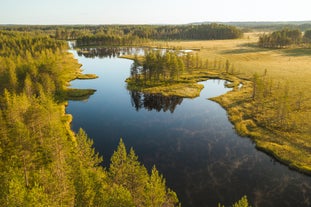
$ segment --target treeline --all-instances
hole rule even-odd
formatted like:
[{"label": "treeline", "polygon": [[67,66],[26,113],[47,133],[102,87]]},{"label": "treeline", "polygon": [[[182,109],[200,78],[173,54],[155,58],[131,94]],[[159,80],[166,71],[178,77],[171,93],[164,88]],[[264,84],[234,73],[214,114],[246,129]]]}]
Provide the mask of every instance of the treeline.
[{"label": "treeline", "polygon": [[257,22],[225,22],[222,24],[232,25],[241,28],[246,31],[271,31],[282,30],[286,28],[292,30],[298,30],[296,29],[303,31],[310,30],[311,28],[311,21],[291,21],[285,22],[287,21],[275,22],[259,22],[255,21]]},{"label": "treeline", "polygon": [[206,69],[217,70],[229,74],[237,74],[238,72],[235,68],[235,66],[227,60],[215,59],[212,62],[208,59],[202,59],[197,53],[193,52],[167,51],[156,50],[152,50],[150,51],[146,51],[145,56],[141,59],[142,57],[134,56],[134,61],[131,66],[130,79],[128,82],[134,81],[135,85],[159,85],[165,83],[172,83],[182,81],[181,76],[184,75],[190,74],[198,69]]},{"label": "treeline", "polygon": [[11,207],[20,206],[103,206],[111,207],[146,206],[174,206],[178,205],[177,195],[166,187],[164,178],[159,173],[155,167],[149,172],[139,162],[133,150],[127,151],[121,139],[118,149],[113,154],[109,168],[105,170],[101,165],[102,159],[95,151],[92,145],[93,143],[82,129],[76,134],[70,130],[70,116],[65,114],[64,104],[59,95],[65,89],[68,82],[80,72],[80,66],[67,51],[66,43],[57,41],[51,38],[23,32],[1,32],[0,65],[0,166],[0,205]]},{"label": "treeline", "polygon": [[35,35],[27,33],[9,32],[0,31],[0,83],[1,81],[0,92],[3,93],[4,89],[14,93],[19,93],[24,92],[28,95],[38,95],[42,92],[46,94],[53,94],[61,91],[65,89],[68,78],[74,78],[79,71],[79,65],[76,61],[72,61],[69,54],[63,52],[67,47],[66,42],[57,41],[46,36],[40,35]]},{"label": "treeline", "polygon": [[242,31],[237,28],[233,26],[228,26],[228,25],[212,23],[213,24],[186,25],[188,26],[178,26],[171,28],[167,28],[165,27],[159,28],[160,32],[158,32],[153,35],[151,35],[152,39],[181,40],[209,40],[230,39],[234,39],[238,38],[242,36]]},{"label": "treeline", "polygon": [[160,40],[201,40],[224,39],[233,39],[241,37],[242,33],[237,27],[220,24],[212,23],[210,24],[196,24],[168,26],[147,26],[147,28],[143,26],[135,27],[132,28],[132,34],[137,36],[141,38],[146,38]]},{"label": "treeline", "polygon": [[95,35],[89,35],[81,37],[78,38],[76,42],[77,47],[78,46],[102,46],[100,45],[109,46],[126,46],[141,45],[141,44],[149,42],[148,39],[142,38],[137,37],[139,36],[131,35],[122,35],[124,36],[117,35],[111,34],[113,35],[105,34],[97,34]]},{"label": "treeline", "polygon": [[66,26],[56,25],[51,25],[47,26],[41,25],[36,25],[32,26],[26,25],[14,25],[10,26],[0,25],[0,29],[7,31],[15,31],[28,33],[31,32],[48,35],[53,38],[60,40],[77,40],[77,46],[96,45],[138,45],[153,40],[203,40],[226,39],[233,39],[241,37],[243,32],[235,26],[213,23],[210,24],[199,24],[177,25],[95,25],[70,25]]},{"label": "treeline", "polygon": [[142,79],[145,83],[148,81],[151,83],[157,83],[157,82],[170,80],[171,81],[178,80],[180,75],[185,69],[185,65],[181,57],[178,56],[177,53],[171,52],[166,52],[162,55],[160,51],[149,51],[145,56],[144,60],[142,64],[135,58],[131,68],[131,76],[135,79],[136,83]]},{"label": "treeline", "polygon": [[298,45],[304,43],[310,43],[311,41],[311,30],[310,30],[305,31],[304,36],[300,30],[293,30],[285,29],[283,30],[273,32],[270,34],[264,34],[259,37],[259,40],[258,44],[260,47],[269,48],[283,48],[292,45]]},{"label": "treeline", "polygon": [[311,43],[311,30],[308,30],[304,32],[304,37],[303,41],[306,43]]},{"label": "treeline", "polygon": [[[149,25],[141,26],[126,25],[116,26],[104,26],[96,28],[94,31],[90,31],[89,35],[77,36],[77,46],[96,45],[138,45],[147,42],[151,40],[202,40],[225,39],[233,39],[238,38],[242,36],[242,32],[237,27],[219,24],[212,23],[214,24],[190,25],[162,26],[153,26]],[[64,34],[61,38],[57,34],[55,38],[60,38],[64,39],[69,35]],[[72,38],[72,31],[70,31],[71,36]]]}]

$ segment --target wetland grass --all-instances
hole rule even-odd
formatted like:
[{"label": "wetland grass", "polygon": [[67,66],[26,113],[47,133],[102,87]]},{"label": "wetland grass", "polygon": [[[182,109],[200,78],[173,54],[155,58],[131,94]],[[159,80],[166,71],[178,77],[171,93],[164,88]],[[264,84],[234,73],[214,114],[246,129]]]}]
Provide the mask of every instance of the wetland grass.
[{"label": "wetland grass", "polygon": [[[185,74],[180,77],[180,81],[175,84],[166,84],[154,86],[142,87],[136,84],[136,90],[152,93],[160,93],[167,96],[176,95],[183,97],[189,97],[193,98],[199,95],[201,90],[200,86],[197,82],[206,80],[210,78],[220,78],[233,81],[233,90],[221,96],[211,99],[217,102],[227,110],[229,118],[240,135],[250,137],[256,144],[257,148],[270,154],[280,161],[286,164],[290,167],[309,174],[311,173],[311,82],[311,48],[264,49],[257,47],[259,33],[248,33],[244,38],[231,40],[195,41],[173,41],[166,43],[166,47],[186,49],[193,48],[201,48],[196,52],[204,63],[207,59],[210,63],[207,68],[196,69],[190,74]],[[273,85],[271,94],[256,101],[251,97],[254,89],[252,78],[256,74],[265,79],[270,80]],[[230,73],[226,73],[224,67],[226,60],[229,60],[231,65],[234,65],[234,72]],[[286,117],[277,125],[279,113],[282,106],[286,111]],[[135,84],[129,83],[129,87],[133,88]],[[240,89],[237,87],[240,83],[244,85]],[[158,45],[164,44],[158,41]]]}]

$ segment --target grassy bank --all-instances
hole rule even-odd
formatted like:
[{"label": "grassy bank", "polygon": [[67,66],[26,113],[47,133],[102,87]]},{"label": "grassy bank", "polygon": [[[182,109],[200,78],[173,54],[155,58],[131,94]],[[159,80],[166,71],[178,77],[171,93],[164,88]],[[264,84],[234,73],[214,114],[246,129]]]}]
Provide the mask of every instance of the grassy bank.
[{"label": "grassy bank", "polygon": [[[199,48],[200,50],[196,51],[203,62],[208,62],[207,67],[196,69],[190,74],[183,75],[178,83],[144,87],[136,86],[136,89],[151,93],[161,93],[164,95],[177,95],[183,97],[196,97],[202,88],[196,86],[197,82],[205,80],[209,78],[221,78],[233,81],[235,86],[242,82],[243,87],[232,91],[219,97],[212,99],[222,105],[228,112],[229,118],[234,125],[238,133],[243,136],[247,136],[253,139],[258,149],[262,150],[272,155],[277,159],[291,167],[306,173],[311,173],[311,94],[310,90],[311,86],[311,49],[301,48],[290,48],[278,50],[257,48],[256,44],[259,34],[251,33],[246,35],[241,39],[233,40],[170,42],[165,44],[160,42],[156,43],[158,46],[165,45],[165,47],[185,49],[194,48]],[[252,78],[255,73],[267,82],[271,83],[271,90],[269,95],[261,97],[255,100],[252,96],[253,92],[253,85]],[[224,69],[227,60],[230,60],[230,70],[226,73]],[[129,83],[130,87],[133,87],[134,83]],[[190,91],[190,93],[183,94],[184,91]]]},{"label": "grassy bank", "polygon": [[181,75],[180,80],[172,82],[168,81],[164,82],[164,81],[155,84],[148,82],[145,83],[137,82],[133,79],[128,78],[126,81],[128,85],[126,86],[130,90],[141,91],[145,93],[160,94],[167,96],[176,96],[186,98],[194,98],[199,97],[201,90],[205,87],[197,82],[205,81],[209,79],[223,79],[232,82],[226,86],[228,87],[232,87],[237,89],[239,84],[244,81],[229,74],[223,73],[218,73],[214,71],[200,70],[193,70],[191,74],[187,74]]},{"label": "grassy bank", "polygon": [[[64,90],[59,94],[59,98],[62,100],[74,100],[81,101],[86,100],[97,91],[94,89],[86,89],[68,88],[64,88]],[[70,81],[77,80],[85,80],[96,79],[99,77],[95,74],[83,74],[81,69],[79,68],[75,74],[70,78],[72,80]],[[67,83],[68,87],[70,84],[71,83]],[[79,64],[80,68],[82,65]]]},{"label": "grassy bank", "polygon": [[63,99],[68,100],[76,100],[81,101],[86,100],[97,91],[93,89],[81,89],[69,88],[65,90],[64,90],[62,95]]},{"label": "grassy bank", "polygon": [[80,74],[75,78],[80,80],[95,79],[99,77],[95,74]]}]

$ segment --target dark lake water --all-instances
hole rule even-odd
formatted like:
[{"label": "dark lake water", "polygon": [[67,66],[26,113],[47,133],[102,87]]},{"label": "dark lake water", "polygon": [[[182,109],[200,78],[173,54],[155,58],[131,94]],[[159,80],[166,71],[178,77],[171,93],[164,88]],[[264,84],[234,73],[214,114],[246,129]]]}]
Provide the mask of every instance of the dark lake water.
[{"label": "dark lake water", "polygon": [[128,148],[133,147],[141,162],[149,169],[155,164],[166,179],[168,186],[176,192],[184,207],[195,207],[212,206],[216,207],[218,203],[229,205],[240,199],[243,195],[247,195],[252,206],[269,207],[279,207],[311,206],[311,177],[299,173],[289,169],[264,153],[257,150],[250,139],[238,136],[228,118],[225,110],[218,104],[206,99],[223,94],[230,90],[224,87],[224,81],[218,80],[210,80],[203,82],[204,88],[199,97],[194,99],[183,99],[175,97],[167,98],[159,96],[152,96],[128,91],[124,80],[129,77],[132,61],[109,55],[98,55],[78,56],[77,51],[71,51],[83,66],[84,72],[97,74],[100,78],[93,80],[76,80],[72,82],[72,87],[79,88],[92,88],[98,91],[86,101],[70,101],[66,112],[73,115],[72,127],[76,132],[81,126],[94,141],[95,148],[104,158],[104,165],[108,166],[109,160],[121,137]]}]

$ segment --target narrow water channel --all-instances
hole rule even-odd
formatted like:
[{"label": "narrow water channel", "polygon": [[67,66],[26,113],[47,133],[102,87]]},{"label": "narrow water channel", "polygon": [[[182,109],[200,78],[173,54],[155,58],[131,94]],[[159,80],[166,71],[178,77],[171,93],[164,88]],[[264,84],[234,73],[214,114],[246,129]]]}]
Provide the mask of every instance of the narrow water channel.
[{"label": "narrow water channel", "polygon": [[86,101],[70,101],[66,112],[73,115],[72,127],[75,131],[82,127],[94,141],[95,148],[104,158],[104,166],[108,165],[109,159],[116,148],[121,136],[127,147],[133,147],[141,162],[149,169],[155,164],[166,179],[168,186],[176,192],[184,207],[192,207],[215,206],[219,203],[228,205],[246,195],[253,206],[270,207],[311,206],[311,177],[290,170],[267,155],[257,150],[250,139],[241,137],[236,134],[232,124],[228,120],[226,112],[221,106],[214,102],[208,100],[208,98],[223,94],[230,90],[224,86],[224,80],[210,80],[203,82],[204,88],[199,97],[194,99],[183,99],[176,97],[167,98],[159,96],[154,96],[128,91],[124,81],[129,75],[132,61],[119,58],[115,55],[102,56],[94,55],[86,57],[78,54],[75,50],[70,50],[83,66],[84,72],[97,74],[100,78],[93,80],[76,80],[72,82],[72,87],[79,88],[92,88],[98,91]]}]

